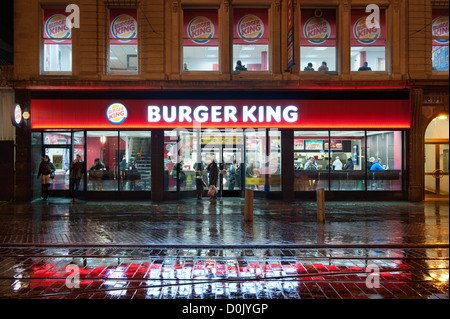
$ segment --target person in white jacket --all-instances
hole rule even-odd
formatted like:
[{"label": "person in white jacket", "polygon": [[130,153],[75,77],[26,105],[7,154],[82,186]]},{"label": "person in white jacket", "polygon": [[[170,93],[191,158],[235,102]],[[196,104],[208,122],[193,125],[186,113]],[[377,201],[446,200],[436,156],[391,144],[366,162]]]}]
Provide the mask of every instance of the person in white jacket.
[{"label": "person in white jacket", "polygon": [[335,171],[336,170],[342,170],[343,168],[343,164],[340,159],[341,158],[337,157],[336,158],[332,165],[333,165]]}]

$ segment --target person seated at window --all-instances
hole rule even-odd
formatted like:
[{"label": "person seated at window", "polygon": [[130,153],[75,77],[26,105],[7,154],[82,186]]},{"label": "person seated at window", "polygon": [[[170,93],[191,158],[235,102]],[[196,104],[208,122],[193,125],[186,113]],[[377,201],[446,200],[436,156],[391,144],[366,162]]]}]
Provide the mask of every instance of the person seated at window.
[{"label": "person seated at window", "polygon": [[313,65],[310,61],[310,63],[308,63],[307,67],[304,68],[304,71],[315,71],[313,67]]},{"label": "person seated at window", "polygon": [[94,170],[103,170],[105,169],[105,165],[101,162],[99,158],[95,158],[94,161],[94,163],[89,170],[91,171]]},{"label": "person seated at window", "polygon": [[135,161],[135,158],[134,157],[130,157],[130,161],[127,165],[127,170],[136,170],[138,169],[138,165]]},{"label": "person seated at window", "polygon": [[387,170],[388,168],[388,166],[387,168],[385,164],[384,166],[381,165],[382,161],[379,157],[378,159],[373,162],[371,167],[370,170]]},{"label": "person seated at window", "polygon": [[322,64],[318,69],[318,71],[328,71],[329,69],[327,66],[327,62],[325,61],[323,61]]},{"label": "person seated at window", "polygon": [[362,65],[358,70],[359,71],[372,71],[372,70],[369,66],[368,68],[368,63],[367,61],[363,63],[363,67]]},{"label": "person seated at window", "polygon": [[246,71],[247,69],[244,65],[243,67],[241,60],[238,60],[236,63],[235,70],[238,71]]}]

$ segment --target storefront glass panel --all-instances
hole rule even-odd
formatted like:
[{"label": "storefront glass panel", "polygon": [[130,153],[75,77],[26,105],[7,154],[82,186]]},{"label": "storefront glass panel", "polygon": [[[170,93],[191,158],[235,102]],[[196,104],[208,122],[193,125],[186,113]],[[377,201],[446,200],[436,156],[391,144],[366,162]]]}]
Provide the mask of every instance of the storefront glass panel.
[{"label": "storefront glass panel", "polygon": [[69,176],[70,154],[70,148],[64,148],[58,147],[60,148],[45,148],[44,153],[49,156],[50,161],[52,162],[55,168],[55,176],[51,182],[51,190],[69,190]]},{"label": "storefront glass panel", "polygon": [[385,190],[390,191],[402,189],[402,131],[367,131],[367,160],[366,164],[367,170],[367,190]]},{"label": "storefront glass panel", "polygon": [[245,181],[246,187],[255,190],[264,191],[266,183],[266,130],[260,130],[255,132],[245,132]]},{"label": "storefront glass panel", "polygon": [[123,191],[151,191],[151,131],[120,131],[119,152],[119,161],[120,189]]},{"label": "storefront glass panel", "polygon": [[343,190],[348,191],[360,191],[365,190],[365,162],[363,161],[365,146],[365,131],[331,131],[330,136],[331,145],[325,144],[325,149],[330,151],[330,169],[331,191],[338,191]]},{"label": "storefront glass panel", "polygon": [[[73,132],[73,145],[72,162],[76,157],[76,155],[80,155],[82,161],[86,161],[85,154],[85,135],[84,131],[77,131]],[[83,191],[84,189],[84,179],[87,177],[83,173],[82,178],[79,187],[79,191]],[[65,174],[70,174],[70,172],[69,172]]]},{"label": "storefront glass panel", "polygon": [[266,167],[269,180],[268,182],[269,186],[269,191],[281,191],[281,181],[282,177],[281,172],[281,132],[277,130],[269,130],[268,135],[269,133],[269,154],[268,163]]},{"label": "storefront glass panel", "polygon": [[295,131],[294,136],[294,191],[314,191],[319,187],[329,191],[328,175],[329,157],[329,153],[328,149],[325,149],[325,145],[329,143],[328,138],[329,131]]},{"label": "storefront glass panel", "polygon": [[42,153],[42,132],[31,132],[31,156],[32,178],[31,178],[33,194],[33,199],[41,196],[42,183],[41,179],[37,179],[37,175],[39,170],[39,166],[43,158]]},{"label": "storefront glass panel", "polygon": [[[87,191],[118,191],[118,155],[119,145],[118,132],[110,131],[87,131],[87,153],[85,158],[88,178],[87,185]],[[121,140],[121,148],[125,148],[125,142]]]},{"label": "storefront glass panel", "polygon": [[164,190],[169,191],[177,191],[177,177],[176,170],[173,169],[178,160],[178,150],[177,148],[178,134],[176,130],[166,131],[164,133]]}]

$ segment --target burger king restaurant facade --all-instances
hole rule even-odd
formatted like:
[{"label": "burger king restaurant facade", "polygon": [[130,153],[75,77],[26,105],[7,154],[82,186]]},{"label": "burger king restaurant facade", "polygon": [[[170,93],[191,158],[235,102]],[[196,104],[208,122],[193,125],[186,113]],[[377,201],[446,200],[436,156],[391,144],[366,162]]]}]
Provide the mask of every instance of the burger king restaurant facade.
[{"label": "burger king restaurant facade", "polygon": [[[86,164],[86,171],[81,183],[81,196],[87,199],[125,199],[164,200],[195,196],[196,187],[195,176],[197,170],[208,185],[207,165],[213,160],[218,163],[220,170],[218,186],[220,196],[243,197],[245,188],[253,189],[256,196],[281,199],[286,198],[314,199],[316,188],[325,188],[330,199],[406,199],[407,175],[405,160],[407,156],[407,134],[410,127],[409,90],[351,92],[273,91],[250,92],[204,91],[185,92],[179,91],[155,92],[132,91],[76,92],[35,91],[31,93],[31,126],[32,162],[37,166],[43,153],[48,155],[56,168],[56,175],[52,185],[52,196],[68,196],[70,184],[68,167],[78,153]],[[370,171],[366,163],[370,157],[382,158],[386,170]],[[311,157],[315,160],[318,169],[309,171],[307,163]],[[35,196],[39,196],[40,184],[33,179]]]},{"label": "burger king restaurant facade", "polygon": [[[48,155],[56,168],[50,196],[69,196],[70,185],[68,166],[79,153],[85,164],[80,196],[86,199],[136,199],[160,201],[195,196],[197,171],[208,185],[207,165],[214,160],[219,164],[219,196],[243,197],[245,188],[253,189],[256,196],[289,200],[314,200],[317,188],[325,188],[328,200],[422,200],[424,196],[424,132],[431,119],[448,113],[448,7],[434,4],[418,5],[404,1],[384,1],[379,4],[379,27],[368,27],[366,7],[372,2],[338,0],[318,5],[316,1],[238,0],[197,1],[191,0],[125,2],[114,0],[98,2],[97,7],[80,1],[81,28],[68,29],[64,18],[71,14],[49,0],[33,0],[35,10],[29,10],[29,1],[17,0],[16,33],[28,32],[30,22],[36,27],[29,38],[15,38],[14,100],[29,117],[16,126],[15,196],[19,201],[41,198],[41,186],[36,174],[43,155]],[[411,11],[433,28],[421,32],[406,13]],[[381,169],[375,171],[368,168],[376,159]],[[408,36],[425,37],[429,37],[416,42]],[[364,61],[372,69],[366,72]],[[312,160],[316,169],[309,169]]]}]

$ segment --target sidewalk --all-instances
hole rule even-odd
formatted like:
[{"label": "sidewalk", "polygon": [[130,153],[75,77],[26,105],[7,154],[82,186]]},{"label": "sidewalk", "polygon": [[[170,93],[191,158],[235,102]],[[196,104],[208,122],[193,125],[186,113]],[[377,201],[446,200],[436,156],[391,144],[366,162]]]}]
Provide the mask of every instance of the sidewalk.
[{"label": "sidewalk", "polygon": [[45,244],[68,245],[84,244],[101,245],[279,245],[306,245],[329,244],[333,245],[358,244],[449,244],[449,202],[443,201],[414,203],[408,202],[326,202],[325,207],[326,221],[322,224],[317,222],[316,202],[289,202],[254,199],[254,222],[244,222],[244,200],[239,198],[225,198],[213,204],[207,199],[202,200],[188,199],[160,203],[148,202],[92,202],[80,201],[74,205],[66,198],[50,198],[48,202],[40,201],[24,204],[0,203],[0,244]]},{"label": "sidewalk", "polygon": [[[224,199],[213,204],[208,200],[186,199],[174,202],[79,202],[75,204],[64,198],[52,198],[48,202],[38,201],[26,204],[0,203],[0,299],[183,299],[187,301],[170,308],[176,316],[194,299],[284,299],[448,299],[448,202],[426,202],[420,203],[398,202],[326,202],[326,221],[322,224],[317,222],[316,202],[298,202],[292,203],[254,199],[254,222],[244,222],[244,199]],[[380,269],[380,287],[369,287],[367,283],[369,272],[366,268],[373,265]],[[66,283],[71,274],[67,266],[78,266],[81,281],[79,288],[71,288]]]}]

